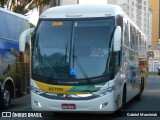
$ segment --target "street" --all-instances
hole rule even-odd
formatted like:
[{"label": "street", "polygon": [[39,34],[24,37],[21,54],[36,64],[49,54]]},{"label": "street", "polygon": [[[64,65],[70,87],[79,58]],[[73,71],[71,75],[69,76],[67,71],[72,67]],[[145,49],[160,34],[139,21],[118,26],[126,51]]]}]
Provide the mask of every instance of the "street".
[{"label": "street", "polygon": [[[160,104],[159,106],[160,98],[160,76],[148,76],[147,85],[146,83],[145,89],[142,95],[141,101],[137,101],[133,100],[127,104],[127,112],[132,111],[130,112],[141,111],[139,112],[150,111],[154,112],[160,111]],[[45,115],[47,116],[48,120],[49,118],[52,119],[54,118],[56,120],[67,119],[67,118],[71,120],[72,119],[96,119],[100,120],[101,119],[106,120],[104,119],[110,117],[110,119],[115,119],[113,120],[122,119],[140,119],[144,118],[145,120],[148,119],[148,120],[153,119],[160,119],[157,117],[140,117],[142,118],[136,117],[118,117],[113,118],[113,115],[111,118],[110,115],[106,115],[84,114],[78,114],[78,118],[77,115],[71,114],[63,116],[65,117],[61,116],[56,116],[56,117],[50,112],[45,113]],[[30,100],[30,95],[27,95],[27,96],[13,100],[11,108],[8,110],[6,111],[31,111]],[[22,118],[25,119],[38,119],[36,118]],[[38,118],[41,120],[47,119],[45,118]],[[14,119],[21,119],[19,118],[11,118]]]}]

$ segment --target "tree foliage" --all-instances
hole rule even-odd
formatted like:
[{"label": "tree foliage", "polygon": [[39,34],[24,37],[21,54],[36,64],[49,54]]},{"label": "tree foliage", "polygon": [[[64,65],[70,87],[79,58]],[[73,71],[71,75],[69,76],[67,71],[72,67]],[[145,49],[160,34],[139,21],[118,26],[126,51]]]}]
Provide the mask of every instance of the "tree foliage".
[{"label": "tree foliage", "polygon": [[34,9],[34,8],[38,8],[39,6],[44,7],[42,6],[47,5],[49,4],[51,0],[0,0],[0,6],[2,7],[7,6],[7,10],[8,9],[17,13],[24,14],[28,13],[28,11]]}]

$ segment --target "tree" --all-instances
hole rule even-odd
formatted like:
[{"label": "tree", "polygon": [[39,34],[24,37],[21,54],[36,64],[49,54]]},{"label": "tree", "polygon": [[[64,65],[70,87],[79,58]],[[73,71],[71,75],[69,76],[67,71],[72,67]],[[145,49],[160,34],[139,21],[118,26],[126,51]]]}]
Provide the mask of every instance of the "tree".
[{"label": "tree", "polygon": [[[7,9],[8,9],[17,13],[24,14],[28,13],[29,11],[35,8],[39,8],[38,7],[42,8],[45,6],[43,5],[48,5],[49,4],[51,0],[8,0],[7,5]],[[0,0],[0,1],[4,1],[2,0]]]},{"label": "tree", "polygon": [[17,13],[24,14],[28,13],[29,11],[35,8],[39,8],[39,13],[41,14],[43,10],[44,6],[48,5],[49,7],[58,6],[60,5],[60,0],[0,0],[0,4],[2,8],[3,7],[6,5],[8,10],[10,10]]},{"label": "tree", "polygon": [[6,0],[0,0],[0,5],[3,9],[4,7],[4,5]]}]

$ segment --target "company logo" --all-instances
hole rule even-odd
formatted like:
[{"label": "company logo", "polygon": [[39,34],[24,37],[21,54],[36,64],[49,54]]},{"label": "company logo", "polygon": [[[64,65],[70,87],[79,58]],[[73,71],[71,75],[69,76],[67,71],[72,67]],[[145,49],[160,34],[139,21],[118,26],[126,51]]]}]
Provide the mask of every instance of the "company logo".
[{"label": "company logo", "polygon": [[11,117],[11,112],[2,112],[2,117]]},{"label": "company logo", "polygon": [[2,113],[0,117],[9,118],[14,117],[18,117],[22,118],[27,117],[42,117],[42,113],[40,112],[2,112]]},{"label": "company logo", "polygon": [[71,95],[68,95],[68,94],[64,97],[68,100],[71,99]]}]

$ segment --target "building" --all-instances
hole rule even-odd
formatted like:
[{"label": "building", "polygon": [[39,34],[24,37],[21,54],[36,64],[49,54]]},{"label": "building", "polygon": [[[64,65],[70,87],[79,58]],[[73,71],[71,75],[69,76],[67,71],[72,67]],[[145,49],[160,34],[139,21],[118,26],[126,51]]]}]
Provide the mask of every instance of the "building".
[{"label": "building", "polygon": [[79,4],[107,4],[107,0],[79,0]]},{"label": "building", "polygon": [[160,40],[159,42],[160,36],[160,29],[159,31],[160,27],[160,1],[158,0],[150,0],[150,7],[153,13],[152,22],[153,20],[153,25],[152,30],[153,28],[152,35],[153,33],[152,38],[152,45],[154,46],[160,44]]},{"label": "building", "polygon": [[160,1],[158,0],[150,0],[150,7],[152,11],[152,22],[153,20],[152,25],[153,25],[152,28],[152,47],[149,49],[152,50],[154,53],[154,58],[149,58],[149,70],[152,71],[157,71],[157,67],[160,66],[160,58],[159,60],[160,56]]},{"label": "building", "polygon": [[79,0],[61,0],[60,3],[60,5],[69,5],[78,4],[79,2]]},{"label": "building", "polygon": [[149,4],[149,0],[108,0],[108,4],[115,4],[120,6],[135,23],[136,23],[146,36],[147,40],[147,43],[148,45],[151,44],[152,38],[152,11],[150,9]]},{"label": "building", "polygon": [[153,15],[151,8],[149,11],[149,20],[148,18],[149,22],[149,24],[148,24],[149,26],[149,30],[148,33],[149,31],[148,36],[149,40],[148,38],[149,44],[150,45],[152,45],[152,39],[153,25],[153,19],[152,21]]},{"label": "building", "polygon": [[40,14],[47,9],[51,7],[59,6],[66,5],[70,5],[79,4],[79,0],[51,0],[49,4],[49,5],[42,6],[44,7],[40,10]]}]

